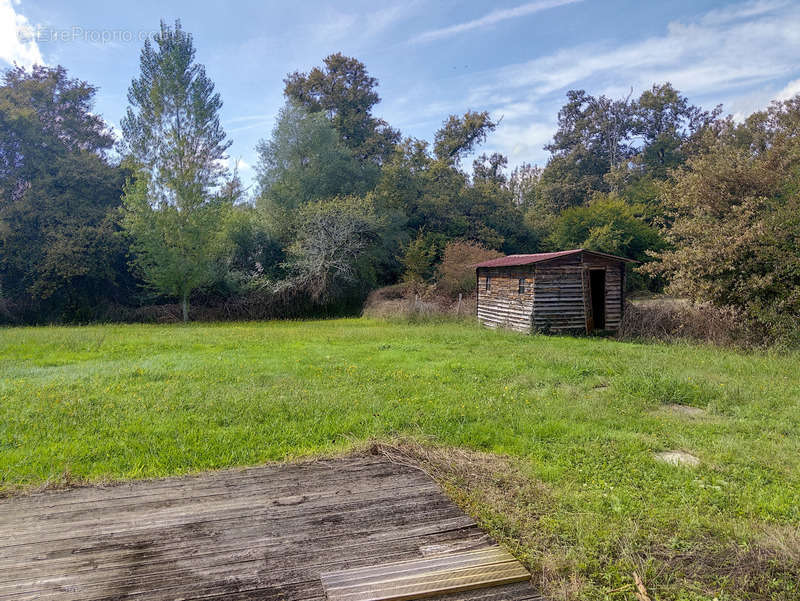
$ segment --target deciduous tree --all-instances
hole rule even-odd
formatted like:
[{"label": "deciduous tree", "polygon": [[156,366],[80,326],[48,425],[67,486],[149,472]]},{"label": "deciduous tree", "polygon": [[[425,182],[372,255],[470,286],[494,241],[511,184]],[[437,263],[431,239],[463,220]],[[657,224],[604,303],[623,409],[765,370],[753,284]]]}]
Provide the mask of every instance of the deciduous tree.
[{"label": "deciduous tree", "polygon": [[379,81],[369,75],[364,64],[356,59],[337,53],[325,57],[323,67],[316,67],[307,73],[293,72],[284,80],[286,97],[311,112],[323,112],[331,121],[344,143],[362,164],[382,164],[392,153],[395,145],[400,139],[399,132],[391,127],[383,120],[372,116],[372,109],[381,100],[376,90]]},{"label": "deciduous tree", "polygon": [[122,123],[125,152],[138,170],[136,181],[129,184],[126,191],[124,225],[133,239],[134,263],[150,286],[162,293],[177,296],[182,304],[184,322],[188,319],[190,295],[195,288],[215,281],[221,249],[218,240],[226,203],[220,199],[220,186],[227,173],[225,151],[230,145],[218,119],[222,101],[203,65],[196,63],[193,40],[177,20],[173,28],[161,22],[160,32],[145,42],[140,61],[141,75],[132,81],[128,94],[130,106]]},{"label": "deciduous tree", "polygon": [[288,251],[287,263],[294,278],[293,284],[307,290],[315,301],[328,302],[343,294],[349,288],[363,288],[358,292],[366,292],[375,281],[375,275],[371,271],[372,264],[370,252],[378,244],[382,221],[376,214],[372,199],[350,196],[335,198],[307,204],[300,208],[296,236]]},{"label": "deciduous tree", "polygon": [[312,112],[290,100],[281,110],[270,139],[261,141],[257,147],[259,158],[257,166],[259,189],[257,203],[275,237],[288,244],[297,210],[307,203],[331,198],[338,195],[363,194],[371,187],[371,178],[365,178],[362,168],[349,149],[341,142],[335,129],[323,112]]},{"label": "deciduous tree", "polygon": [[463,116],[451,115],[445,121],[440,129],[436,132],[434,140],[434,155],[440,161],[447,164],[458,165],[463,156],[468,154],[485,141],[488,134],[495,130],[500,123],[492,119],[487,111],[480,112],[472,111],[467,111]]},{"label": "deciduous tree", "polygon": [[100,303],[117,299],[130,280],[124,262],[124,253],[111,215],[120,202],[125,172],[109,160],[107,154],[113,143],[111,132],[101,117],[93,112],[94,87],[83,81],[69,78],[64,67],[37,67],[29,71],[18,66],[5,72],[0,90],[0,288],[10,301],[30,309],[33,319],[50,318],[85,319],[92,317]]},{"label": "deciduous tree", "polygon": [[752,115],[742,126],[726,119],[704,134],[704,151],[688,159],[686,163],[662,189],[670,212],[664,233],[672,246],[656,254],[658,261],[646,266],[646,271],[666,276],[670,280],[669,290],[697,301],[736,308],[766,332],[766,339],[798,341],[800,337],[800,189],[797,176],[800,171],[800,95]]}]

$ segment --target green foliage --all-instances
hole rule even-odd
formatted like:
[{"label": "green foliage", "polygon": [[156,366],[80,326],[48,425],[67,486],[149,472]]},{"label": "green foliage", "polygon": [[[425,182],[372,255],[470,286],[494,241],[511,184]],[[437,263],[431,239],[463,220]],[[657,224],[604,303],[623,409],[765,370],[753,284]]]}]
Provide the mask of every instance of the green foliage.
[{"label": "green foliage", "polygon": [[393,153],[394,146],[400,139],[399,133],[382,120],[371,115],[372,107],[381,100],[375,90],[378,84],[376,79],[368,75],[365,65],[356,59],[337,53],[326,57],[322,68],[316,67],[308,73],[293,72],[285,80],[285,97],[314,113],[322,113],[329,117],[341,140],[352,152],[354,157],[365,166],[369,164],[380,165]]},{"label": "green foliage", "polygon": [[704,152],[689,159],[664,188],[665,201],[670,211],[666,235],[672,247],[657,254],[658,262],[647,267],[648,272],[661,274],[669,278],[671,291],[699,301],[709,301],[719,306],[740,309],[751,320],[767,329],[772,340],[796,343],[800,340],[798,321],[800,314],[800,256],[797,249],[800,238],[800,188],[797,183],[800,168],[800,96],[782,103],[775,103],[766,111],[754,114],[742,126],[726,120],[706,136]]},{"label": "green foliage", "polygon": [[300,105],[290,101],[281,109],[270,139],[261,141],[258,146],[259,160],[257,167],[259,186],[257,204],[271,230],[272,234],[284,244],[289,242],[297,210],[307,203],[330,198],[338,195],[363,194],[370,188],[374,179],[374,167],[363,168],[340,139],[335,128],[322,112],[310,112]]},{"label": "green foliage", "polygon": [[688,99],[668,83],[656,85],[642,93],[634,108],[634,122],[633,133],[642,138],[641,164],[643,168],[651,177],[661,180],[666,178],[668,169],[680,166],[694,150],[692,146],[696,135],[708,127],[720,114],[722,108],[718,107],[709,112],[689,104]]},{"label": "green foliage", "polygon": [[504,185],[508,183],[508,179],[504,172],[508,165],[508,161],[507,157],[499,153],[493,153],[490,157],[484,153],[473,161],[473,181],[476,183],[492,183],[500,185]]},{"label": "green foliage", "polygon": [[285,273],[281,267],[285,254],[279,240],[274,237],[259,210],[248,204],[232,206],[225,226],[226,236],[231,248],[230,260],[227,277],[230,287],[230,292],[234,294],[245,292],[249,289],[258,288],[267,281],[281,278]]},{"label": "green foliage", "polygon": [[[462,118],[452,116],[435,136],[441,147],[436,156],[431,156],[427,142],[411,139],[404,140],[392,158],[384,167],[376,189],[376,198],[380,205],[401,215],[413,236],[424,230],[428,236],[436,235],[444,241],[437,246],[437,258],[448,239],[465,239],[508,252],[527,252],[536,243],[525,226],[522,207],[516,200],[503,171],[508,159],[501,155],[483,156],[476,159],[472,178],[458,167],[458,158],[479,143],[481,138],[495,126],[486,114],[468,113]],[[452,156],[440,150],[445,141],[456,152]],[[476,133],[475,128],[482,129],[483,133]]]},{"label": "green foliage", "polygon": [[700,133],[709,127],[719,115],[720,108],[708,112],[692,105],[669,82],[645,91],[635,102],[628,99],[613,100],[604,96],[594,97],[579,89],[567,92],[567,102],[559,112],[558,127],[551,143],[545,147],[553,154],[542,173],[539,191],[544,209],[556,213],[571,207],[587,204],[596,192],[606,193],[612,191],[624,195],[625,179],[651,179],[660,180],[666,178],[668,169],[678,166],[697,150],[696,141]]},{"label": "green foliage", "polygon": [[223,267],[224,261],[230,254],[230,241],[223,226],[231,209],[230,204],[220,199],[213,199],[197,205],[190,210],[166,203],[153,206],[146,173],[142,172],[133,180],[127,183],[123,200],[124,210],[122,224],[129,237],[132,254],[132,263],[150,288],[160,294],[176,297],[182,302],[185,322],[188,318],[189,300],[191,292],[199,287],[209,285],[224,277]]},{"label": "green foliage", "polygon": [[476,146],[484,142],[488,134],[494,131],[500,123],[492,120],[487,111],[480,112],[468,111],[461,117],[451,114],[435,135],[434,154],[437,159],[447,164],[458,164],[463,156],[472,152]]},{"label": "green foliage", "polygon": [[138,171],[135,180],[126,187],[124,203],[126,211],[123,221],[134,251],[133,263],[149,286],[161,293],[178,297],[182,303],[184,321],[188,320],[189,298],[193,289],[213,282],[218,277],[223,225],[235,184],[224,186],[221,195],[216,192],[227,172],[222,165],[229,142],[218,120],[222,102],[203,66],[194,62],[195,52],[192,38],[177,21],[173,29],[162,22],[160,32],[153,37],[154,45],[147,39],[141,52],[141,76],[132,82],[128,95],[130,106],[122,123],[125,150]]},{"label": "green foliage", "polygon": [[404,268],[403,277],[403,281],[414,283],[421,283],[426,281],[432,277],[433,273],[433,268],[438,252],[437,243],[440,242],[437,236],[426,235],[421,229],[415,238],[407,243],[404,248],[401,262]]},{"label": "green foliage", "polygon": [[124,263],[125,248],[121,244],[112,216],[119,203],[125,172],[107,159],[106,154],[114,141],[104,121],[92,112],[95,88],[83,81],[69,78],[64,68],[35,67],[30,71],[17,67],[5,72],[0,90],[0,292],[19,309],[15,317],[29,319],[92,319],[98,305],[117,300],[129,290],[131,282]]},{"label": "green foliage", "polygon": [[204,203],[208,197],[209,190],[218,185],[227,172],[224,166],[225,152],[230,145],[219,121],[222,101],[203,65],[196,63],[192,36],[182,29],[180,21],[176,21],[173,29],[161,21],[160,32],[153,36],[154,45],[147,39],[141,53],[139,78],[132,81],[128,94],[129,106],[122,123],[124,153],[149,174],[149,193],[153,202],[169,204],[188,210]]},{"label": "green foliage", "polygon": [[561,213],[553,225],[553,230],[549,239],[550,246],[557,249],[583,248],[599,251],[642,261],[648,259],[647,250],[660,249],[663,245],[657,230],[642,220],[637,214],[634,208],[618,197],[613,195],[598,195],[588,206],[571,208]]}]

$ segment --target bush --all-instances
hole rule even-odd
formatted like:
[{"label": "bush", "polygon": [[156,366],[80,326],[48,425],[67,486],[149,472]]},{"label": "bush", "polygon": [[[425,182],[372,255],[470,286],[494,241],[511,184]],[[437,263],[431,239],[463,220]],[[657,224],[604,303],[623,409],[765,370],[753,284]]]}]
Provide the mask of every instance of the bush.
[{"label": "bush", "polygon": [[488,249],[477,243],[465,241],[454,241],[447,244],[444,251],[443,259],[437,270],[437,287],[441,292],[454,298],[460,293],[468,295],[474,293],[476,284],[474,264],[503,256],[502,253]]},{"label": "bush", "polygon": [[722,346],[754,346],[763,342],[755,329],[749,328],[740,311],[730,308],[719,308],[709,303],[695,304],[687,300],[666,298],[627,303],[617,337],[626,340],[647,340],[666,341],[689,340],[697,342],[706,342]]},{"label": "bush", "polygon": [[421,283],[427,281],[432,274],[434,261],[437,253],[436,238],[431,236],[426,236],[421,230],[415,239],[412,240],[405,245],[401,259],[404,270],[402,278],[404,282],[413,283]]},{"label": "bush", "polygon": [[476,300],[474,295],[462,299],[460,303],[449,296],[442,295],[434,286],[415,283],[405,283],[373,290],[366,299],[363,310],[363,315],[367,317],[413,319],[421,317],[464,317],[476,315]]},{"label": "bush", "polygon": [[664,200],[671,213],[671,226],[665,231],[671,247],[655,255],[659,261],[645,266],[641,270],[669,278],[669,292],[700,302],[709,302],[720,308],[735,307],[753,327],[764,330],[764,337],[786,345],[800,345],[800,254],[797,243],[800,238],[800,197],[797,174],[800,169],[800,100],[799,96],[784,103],[776,103],[766,112],[753,114],[742,126],[730,121],[723,122],[717,131],[709,132],[705,141],[706,151],[690,159],[682,169],[672,173],[671,181],[664,187]]}]

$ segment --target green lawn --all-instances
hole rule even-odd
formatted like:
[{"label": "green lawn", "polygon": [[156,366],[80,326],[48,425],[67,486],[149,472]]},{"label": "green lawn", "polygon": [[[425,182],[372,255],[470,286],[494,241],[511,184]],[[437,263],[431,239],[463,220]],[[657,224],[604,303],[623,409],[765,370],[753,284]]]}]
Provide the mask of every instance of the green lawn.
[{"label": "green lawn", "polygon": [[[489,331],[468,323],[408,323],[345,319],[328,321],[174,325],[129,325],[0,329],[0,491],[69,479],[141,478],[345,451],[372,439],[407,438],[431,444],[507,455],[518,480],[504,498],[500,475],[483,485],[450,491],[523,558],[556,598],[629,599],[632,569],[644,575],[648,589],[656,599],[800,599],[800,355],[743,353],[699,346],[620,343],[605,339],[529,336]],[[683,449],[701,459],[698,468],[677,467],[654,460],[654,452]],[[689,417],[666,408],[676,403],[707,409],[704,416]]]}]

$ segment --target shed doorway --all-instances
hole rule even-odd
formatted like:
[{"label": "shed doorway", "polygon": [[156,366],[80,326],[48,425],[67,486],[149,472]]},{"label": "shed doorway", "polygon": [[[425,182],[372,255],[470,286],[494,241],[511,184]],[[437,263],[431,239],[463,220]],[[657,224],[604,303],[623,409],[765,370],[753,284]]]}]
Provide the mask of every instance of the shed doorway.
[{"label": "shed doorway", "polygon": [[605,301],[606,273],[605,269],[593,269],[589,271],[590,279],[590,289],[593,323],[594,329],[601,330],[605,329],[606,315]]}]

